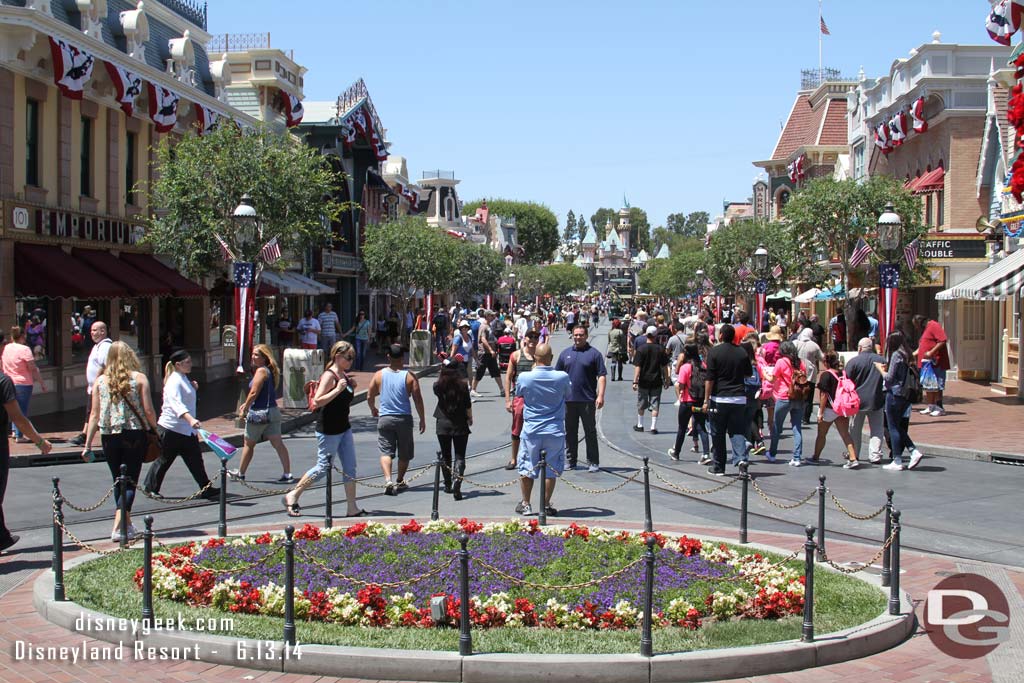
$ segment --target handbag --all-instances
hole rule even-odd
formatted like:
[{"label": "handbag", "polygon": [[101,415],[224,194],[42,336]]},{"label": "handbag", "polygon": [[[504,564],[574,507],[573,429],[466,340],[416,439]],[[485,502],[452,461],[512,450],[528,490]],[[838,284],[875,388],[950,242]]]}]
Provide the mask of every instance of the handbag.
[{"label": "handbag", "polygon": [[254,424],[267,424],[270,420],[270,412],[269,408],[265,409],[256,409],[250,408],[246,415],[246,422]]},{"label": "handbag", "polygon": [[[143,459],[143,463],[149,463],[158,459],[162,452],[162,441],[159,433],[154,430],[146,428],[145,430],[147,442],[146,449]],[[131,401],[127,397],[123,397],[129,408],[142,425],[148,425],[148,421],[144,419]]]}]

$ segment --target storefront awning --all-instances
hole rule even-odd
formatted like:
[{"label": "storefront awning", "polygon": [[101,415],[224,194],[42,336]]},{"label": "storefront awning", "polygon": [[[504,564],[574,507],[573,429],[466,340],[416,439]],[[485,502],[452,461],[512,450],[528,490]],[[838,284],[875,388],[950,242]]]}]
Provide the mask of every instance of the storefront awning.
[{"label": "storefront awning", "polygon": [[823,300],[840,299],[845,298],[845,289],[841,284],[837,284],[833,288],[820,291],[815,297],[815,300]]},{"label": "storefront awning", "polygon": [[317,296],[325,294],[334,294],[334,288],[295,272],[289,271],[274,271],[266,268],[261,275],[261,289],[260,296],[264,295],[262,286],[269,284],[275,287],[280,294],[285,295],[310,296]]},{"label": "storefront awning", "polygon": [[939,292],[936,296],[936,300],[946,301],[953,300],[1004,300],[1008,297],[1017,296],[1024,284],[1024,249],[1015,252],[956,286]]},{"label": "storefront awning", "polygon": [[323,283],[317,281],[302,274],[294,272],[287,271],[281,274],[288,280],[293,283],[295,288],[301,288],[305,291],[297,292],[314,296],[329,294],[334,294],[336,290],[332,287]]},{"label": "storefront awning", "polygon": [[945,173],[944,168],[940,167],[923,175],[912,183],[911,190],[916,194],[922,194],[944,190],[944,177]]},{"label": "storefront awning", "polygon": [[790,290],[786,289],[780,289],[772,294],[767,295],[767,299],[775,299],[790,300],[792,297]]},{"label": "storefront awning", "polygon": [[135,268],[144,272],[153,278],[170,287],[173,296],[184,298],[204,297],[208,295],[208,291],[200,285],[186,278],[175,270],[165,265],[154,257],[148,254],[129,252],[122,252],[120,258]]},{"label": "storefront awning", "polygon": [[104,299],[122,296],[126,293],[124,287],[83,261],[69,255],[58,246],[18,242],[14,244],[15,277],[15,289],[20,295],[57,298]]},{"label": "storefront awning", "polygon": [[808,303],[814,300],[817,295],[822,291],[817,288],[811,288],[793,297],[793,302],[800,303]]},{"label": "storefront awning", "polygon": [[85,249],[76,247],[72,251],[73,258],[82,261],[122,286],[122,294],[145,297],[158,296],[168,296],[173,294],[172,287],[154,278],[145,270],[137,268],[127,261],[117,258],[107,251],[92,249]]},{"label": "storefront awning", "polygon": [[287,295],[294,294],[285,279],[279,273],[268,269],[264,269],[260,277],[260,287],[259,296],[268,296],[268,285],[274,288],[276,294],[281,295]]}]

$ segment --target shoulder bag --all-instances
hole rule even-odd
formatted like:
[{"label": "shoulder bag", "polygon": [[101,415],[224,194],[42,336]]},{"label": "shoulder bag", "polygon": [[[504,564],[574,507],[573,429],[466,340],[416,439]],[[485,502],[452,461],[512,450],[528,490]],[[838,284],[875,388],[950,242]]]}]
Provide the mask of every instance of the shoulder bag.
[{"label": "shoulder bag", "polygon": [[[250,407],[246,415],[246,422],[254,424],[267,424],[270,420],[269,396],[268,398],[268,406],[262,409],[257,409]],[[273,382],[273,374],[268,370],[269,377],[265,381]]]},{"label": "shoulder bag", "polygon": [[162,442],[159,433],[154,430],[148,428],[148,422],[140,413],[136,408],[131,400],[126,397],[122,397],[134,415],[144,427],[147,441],[147,445],[143,460],[143,463],[149,463],[158,459],[162,452]]}]

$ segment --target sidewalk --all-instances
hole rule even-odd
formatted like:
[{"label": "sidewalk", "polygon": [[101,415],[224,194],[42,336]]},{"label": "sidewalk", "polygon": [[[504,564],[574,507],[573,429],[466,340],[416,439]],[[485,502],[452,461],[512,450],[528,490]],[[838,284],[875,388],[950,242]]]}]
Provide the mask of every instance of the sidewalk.
[{"label": "sidewalk", "polygon": [[[73,410],[30,418],[37,430],[53,444],[53,451],[44,457],[34,444],[19,444],[10,439],[11,467],[25,467],[37,464],[53,464],[81,454],[81,447],[69,443],[79,433],[86,417],[85,408]],[[200,385],[198,392],[197,413],[205,429],[240,446],[244,428],[235,424],[240,388],[248,385],[248,374],[243,384],[232,377]],[[385,358],[371,350],[367,350],[366,371],[349,373],[356,381],[356,402],[364,401],[367,388],[375,371],[387,365]],[[282,409],[284,431],[290,431],[312,420],[310,413],[304,409]],[[160,393],[153,396],[155,410],[159,416],[161,400]],[[101,452],[99,435],[94,438],[93,450]]]},{"label": "sidewalk", "polygon": [[923,416],[917,410],[922,406],[916,406],[911,419],[910,434],[915,443],[927,454],[948,456],[991,461],[993,457],[1024,461],[1024,442],[1020,437],[1020,430],[1008,428],[1024,418],[1024,404],[1019,403],[1016,397],[1003,396],[992,391],[988,384],[959,380],[947,382],[943,401],[948,414],[942,417]]}]

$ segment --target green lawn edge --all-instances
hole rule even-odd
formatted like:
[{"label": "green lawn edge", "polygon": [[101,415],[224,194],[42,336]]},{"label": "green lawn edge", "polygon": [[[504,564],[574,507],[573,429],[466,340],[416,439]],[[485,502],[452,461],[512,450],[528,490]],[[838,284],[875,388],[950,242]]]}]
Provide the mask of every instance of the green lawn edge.
[{"label": "green lawn edge", "polygon": [[[474,653],[573,654],[621,654],[639,652],[640,630],[618,631],[579,631],[533,628],[472,629]],[[142,596],[131,579],[142,562],[142,550],[132,550],[88,561],[65,572],[66,598],[94,611],[130,620],[141,615]],[[802,617],[794,616],[779,620],[736,620],[725,622],[707,621],[696,631],[674,627],[653,630],[654,651],[664,653],[746,646],[798,639],[801,634]],[[858,626],[880,616],[886,607],[886,595],[877,587],[860,580],[816,567],[814,625],[818,635]],[[297,621],[297,636],[300,643],[411,650],[458,651],[458,629],[368,628],[319,622]],[[210,608],[192,607],[176,601],[154,598],[154,613],[158,619],[179,619],[188,626],[198,622],[215,624],[226,618],[232,619],[231,629],[205,629],[210,633],[238,638],[281,640],[283,636],[283,619],[279,617],[230,613]],[[794,561],[788,564],[802,572],[803,563]],[[729,546],[742,552],[750,552],[749,547]],[[762,553],[777,562],[782,556]]]}]

